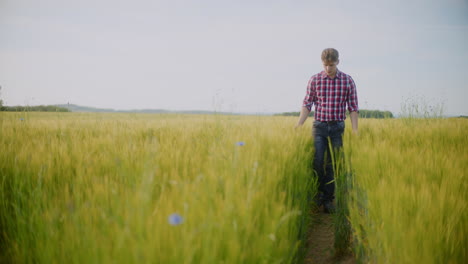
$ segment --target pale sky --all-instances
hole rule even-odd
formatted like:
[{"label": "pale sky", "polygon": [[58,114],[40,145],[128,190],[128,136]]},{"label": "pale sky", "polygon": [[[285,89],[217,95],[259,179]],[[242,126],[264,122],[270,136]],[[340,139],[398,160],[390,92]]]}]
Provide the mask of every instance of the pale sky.
[{"label": "pale sky", "polygon": [[300,111],[309,78],[322,70],[320,54],[324,48],[333,47],[340,51],[340,70],[352,76],[357,86],[360,109],[389,110],[398,115],[405,100],[422,100],[425,104],[445,105],[445,113],[449,115],[468,114],[468,0],[397,0],[389,1],[367,0],[363,1],[327,0],[323,1],[287,0],[137,0],[129,1],[105,0],[0,0],[0,73],[1,97],[7,105],[72,104],[105,108],[126,109],[208,110],[258,113]]}]

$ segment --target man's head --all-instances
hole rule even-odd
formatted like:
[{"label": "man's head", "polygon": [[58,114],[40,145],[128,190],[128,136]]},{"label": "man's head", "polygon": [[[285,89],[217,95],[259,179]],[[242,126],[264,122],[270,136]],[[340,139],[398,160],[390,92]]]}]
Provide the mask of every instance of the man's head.
[{"label": "man's head", "polygon": [[337,66],[339,63],[339,54],[337,50],[332,48],[328,48],[324,50],[323,51],[321,57],[324,67],[324,69],[328,76],[333,77],[336,75],[337,70]]}]

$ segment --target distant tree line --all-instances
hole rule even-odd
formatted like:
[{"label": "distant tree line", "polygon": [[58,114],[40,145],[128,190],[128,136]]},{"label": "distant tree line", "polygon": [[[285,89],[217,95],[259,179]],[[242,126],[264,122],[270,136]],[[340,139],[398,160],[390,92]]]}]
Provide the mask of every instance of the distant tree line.
[{"label": "distant tree line", "polygon": [[[372,110],[359,110],[359,117],[362,118],[392,118],[394,117],[392,113],[393,112],[388,111]],[[286,112],[277,114],[275,115],[282,116],[299,116],[300,114],[300,112]],[[313,116],[314,112],[312,111],[309,115],[309,116]]]},{"label": "distant tree line", "polygon": [[0,104],[0,111],[17,112],[66,112],[70,112],[70,110],[66,108],[52,105],[48,105],[30,106],[4,106]]},{"label": "distant tree line", "polygon": [[1,98],[1,92],[2,86],[0,86],[0,111],[17,112],[27,112],[31,111],[40,112],[70,112],[70,110],[66,108],[53,105],[49,105],[29,106],[5,106],[3,105],[3,101]]},{"label": "distant tree line", "polygon": [[359,110],[359,117],[362,118],[394,118],[393,114],[389,111],[371,110]]}]

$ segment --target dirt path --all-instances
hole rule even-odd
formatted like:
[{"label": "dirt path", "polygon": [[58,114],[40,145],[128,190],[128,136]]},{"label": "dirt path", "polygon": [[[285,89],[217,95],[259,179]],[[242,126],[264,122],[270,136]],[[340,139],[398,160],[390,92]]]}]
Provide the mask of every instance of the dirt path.
[{"label": "dirt path", "polygon": [[308,264],[329,264],[333,263],[348,264],[352,264],[356,263],[354,256],[350,254],[338,258],[334,256],[334,237],[333,216],[329,214],[325,214],[320,211],[315,210],[311,212],[313,221],[311,224],[311,229],[307,243],[309,248],[305,263]]}]

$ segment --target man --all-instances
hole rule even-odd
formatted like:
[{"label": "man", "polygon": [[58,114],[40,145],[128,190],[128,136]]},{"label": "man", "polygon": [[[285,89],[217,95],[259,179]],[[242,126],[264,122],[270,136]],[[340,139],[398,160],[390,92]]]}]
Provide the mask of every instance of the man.
[{"label": "man", "polygon": [[358,128],[358,99],[355,84],[352,77],[336,69],[339,62],[339,55],[338,51],[332,48],[323,50],[321,57],[325,70],[311,77],[308,83],[306,96],[304,98],[300,116],[296,127],[302,126],[307,118],[313,105],[315,105],[313,128],[313,135],[315,151],[313,163],[313,167],[315,172],[318,177],[319,187],[318,206],[323,204],[325,213],[333,213],[335,209],[333,203],[335,189],[334,174],[328,140],[329,139],[334,151],[339,151],[343,145],[342,138],[345,126],[344,120],[346,119],[346,106],[350,113],[353,133],[357,134]]}]

